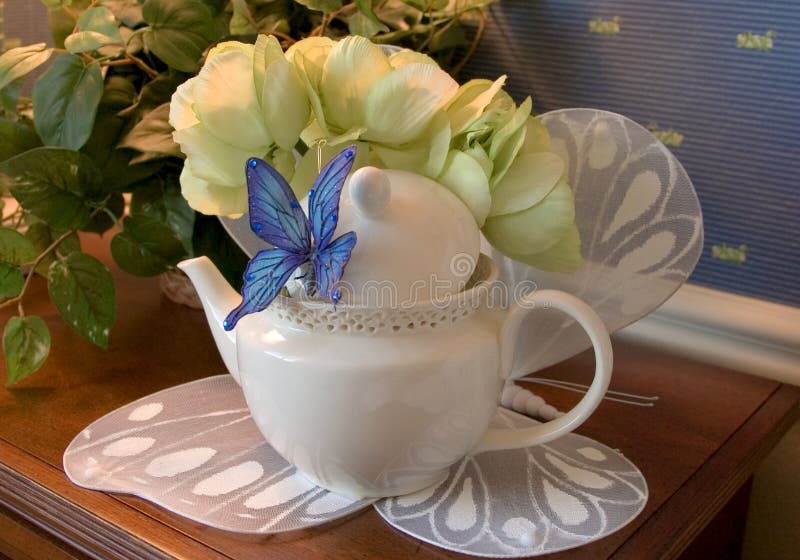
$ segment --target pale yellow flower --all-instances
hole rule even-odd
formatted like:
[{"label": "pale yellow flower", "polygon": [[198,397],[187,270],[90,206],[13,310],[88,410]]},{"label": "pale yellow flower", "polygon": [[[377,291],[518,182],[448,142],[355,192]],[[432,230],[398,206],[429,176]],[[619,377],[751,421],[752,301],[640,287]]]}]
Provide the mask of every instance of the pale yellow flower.
[{"label": "pale yellow flower", "polygon": [[[331,147],[356,141],[366,142],[374,161],[384,167],[411,170],[434,178],[442,172],[449,149],[450,127],[444,108],[458,90],[458,84],[428,56],[405,50],[387,56],[380,47],[363,37],[351,36],[336,42],[321,38],[309,38],[298,42],[287,51],[287,58],[300,70],[313,111],[314,119],[301,136],[309,146],[323,138]],[[292,183],[298,191],[308,187],[297,180]],[[310,150],[305,158],[316,159],[316,150]]]},{"label": "pale yellow flower", "polygon": [[237,214],[247,210],[247,201],[244,168],[247,159],[254,156],[265,158],[290,176],[293,170],[291,152],[309,118],[310,108],[303,82],[293,65],[288,62],[274,37],[260,36],[255,45],[232,42],[222,43],[211,50],[199,74],[182,84],[173,96],[170,107],[170,122],[175,130],[173,136],[186,157],[181,183],[183,194],[193,208],[208,214]]}]

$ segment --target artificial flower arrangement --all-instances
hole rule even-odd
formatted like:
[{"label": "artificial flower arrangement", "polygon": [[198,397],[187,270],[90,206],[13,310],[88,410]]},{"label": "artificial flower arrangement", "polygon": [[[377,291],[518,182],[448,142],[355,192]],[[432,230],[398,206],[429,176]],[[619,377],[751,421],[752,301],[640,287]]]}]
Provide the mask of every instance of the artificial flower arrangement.
[{"label": "artificial flower arrangement", "polygon": [[248,194],[243,163],[254,157],[261,158],[287,180],[298,199],[305,197],[322,164],[348,144],[353,144],[357,154],[352,170],[367,165],[415,172],[431,178],[462,200],[489,241],[504,254],[543,270],[571,271],[581,266],[580,241],[575,223],[572,192],[564,176],[564,162],[550,148],[548,132],[531,114],[531,98],[517,105],[503,89],[505,76],[494,80],[472,80],[460,86],[428,56],[402,49],[389,55],[366,38],[353,36],[335,42],[327,38],[308,38],[294,44],[284,53],[275,38],[261,35],[253,45],[229,41],[212,48],[199,75],[179,87],[170,105],[170,123],[186,159],[181,178],[182,192],[192,207],[204,213],[221,215],[240,214],[248,211]]},{"label": "artificial flower arrangement", "polygon": [[[178,86],[197,72],[209,47],[233,37],[252,42],[258,33],[272,34],[287,48],[301,38],[325,35],[335,38],[357,33],[383,44],[394,44],[429,53],[443,66],[456,73],[478,45],[484,26],[484,9],[495,0],[394,0],[345,2],[338,0],[44,0],[54,46],[43,43],[24,45],[9,32],[0,41],[0,308],[17,310],[4,327],[2,344],[9,386],[27,377],[42,367],[50,351],[50,331],[42,318],[26,312],[25,305],[34,272],[47,280],[49,296],[62,318],[88,341],[105,348],[116,316],[114,279],[105,265],[82,250],[78,233],[112,234],[111,251],[117,266],[134,275],[152,276],[171,272],[181,259],[207,254],[232,283],[240,282],[246,258],[215,218],[194,211],[181,195],[179,182],[184,156],[173,141],[168,118],[170,97]],[[32,99],[27,97],[23,86],[28,74],[50,65],[34,79]]]},{"label": "artificial flower arrangement", "polygon": [[[41,368],[51,348],[48,327],[40,317],[24,313],[25,297],[35,273],[47,279],[49,297],[64,320],[94,344],[105,347],[115,318],[114,281],[106,266],[82,250],[77,232],[112,233],[111,254],[124,271],[149,277],[172,269],[181,259],[207,253],[231,282],[239,283],[247,258],[227,236],[214,216],[240,213],[246,196],[242,163],[250,156],[263,157],[289,179],[301,197],[317,173],[316,153],[327,159],[346,143],[355,143],[359,156],[353,169],[366,165],[413,170],[449,188],[465,203],[489,240],[504,253],[544,269],[569,270],[580,264],[570,189],[562,179],[563,165],[550,150],[546,130],[530,116],[529,99],[518,107],[502,89],[504,80],[474,80],[460,87],[442,68],[456,72],[474,49],[483,30],[483,9],[493,1],[398,0],[345,3],[335,0],[260,1],[148,0],[140,4],[105,0],[43,0],[49,9],[55,48],[40,44],[15,47],[0,55],[0,202],[15,199],[2,215],[0,231],[0,306],[19,310],[5,325],[2,342],[9,386]],[[26,75],[52,59],[50,67],[36,79],[31,100],[19,95]],[[375,44],[401,44],[413,48],[387,56]],[[369,37],[342,39],[351,33]],[[222,41],[226,35],[243,41]]]}]

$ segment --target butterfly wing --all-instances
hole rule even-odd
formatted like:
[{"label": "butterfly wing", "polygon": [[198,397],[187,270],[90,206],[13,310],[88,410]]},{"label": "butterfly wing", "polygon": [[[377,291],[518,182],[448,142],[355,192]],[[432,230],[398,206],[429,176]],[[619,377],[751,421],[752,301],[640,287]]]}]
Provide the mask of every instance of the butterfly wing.
[{"label": "butterfly wing", "polygon": [[310,225],[291,188],[279,172],[266,162],[258,158],[250,158],[246,164],[246,176],[248,193],[249,215],[251,229],[262,239],[275,246],[295,253],[309,255],[311,248],[311,236]]},{"label": "butterfly wing", "polygon": [[231,330],[243,316],[263,310],[271,303],[297,267],[307,261],[308,257],[279,248],[260,251],[250,262],[245,271],[242,292],[243,299],[241,304],[229,313],[223,324],[225,330]]},{"label": "butterfly wing", "polygon": [[343,150],[325,165],[316,180],[309,194],[309,213],[312,230],[317,249],[325,249],[330,242],[337,225],[339,204],[342,189],[346,178],[354,162],[356,147],[352,145]]},{"label": "butterfly wing", "polygon": [[323,249],[316,252],[313,258],[314,274],[319,297],[332,299],[335,304],[339,299],[338,287],[345,267],[350,257],[351,252],[356,243],[356,232],[348,232],[338,238]]}]

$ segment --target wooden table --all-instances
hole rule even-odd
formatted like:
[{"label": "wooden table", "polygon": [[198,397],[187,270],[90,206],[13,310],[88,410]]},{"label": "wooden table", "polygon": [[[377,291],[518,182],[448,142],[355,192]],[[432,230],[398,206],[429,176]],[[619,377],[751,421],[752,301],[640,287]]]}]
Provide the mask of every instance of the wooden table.
[{"label": "wooden table", "polygon": [[[156,280],[130,277],[116,270],[118,314],[107,351],[95,348],[64,324],[47,300],[45,283],[36,278],[27,312],[44,317],[52,332],[53,349],[45,368],[10,391],[0,389],[0,556],[51,560],[83,557],[287,559],[347,558],[465,558],[419,542],[393,529],[369,508],[336,523],[317,529],[262,538],[247,538],[198,525],[134,497],[83,490],[71,484],[61,469],[62,453],[75,434],[98,417],[142,396],[186,381],[225,371],[201,313],[169,302],[160,294]],[[612,389],[661,397],[654,409],[605,401],[579,432],[620,450],[644,472],[651,495],[643,513],[621,531],[587,546],[551,556],[555,558],[671,558],[679,556],[716,557],[735,546],[750,475],[796,417],[799,389],[617,342]],[[543,372],[542,376],[585,382],[593,369],[591,355],[584,354]],[[536,386],[537,391],[562,410],[572,406],[580,396],[558,389]],[[106,245],[93,242],[93,251],[109,263]],[[0,315],[3,325],[9,314]]]}]

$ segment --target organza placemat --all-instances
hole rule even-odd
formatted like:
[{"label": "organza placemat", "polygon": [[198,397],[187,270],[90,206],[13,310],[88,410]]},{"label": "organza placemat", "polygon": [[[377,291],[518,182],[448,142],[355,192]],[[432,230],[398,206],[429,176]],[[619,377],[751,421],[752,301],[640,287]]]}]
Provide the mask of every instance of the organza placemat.
[{"label": "organza placemat", "polygon": [[[134,494],[199,523],[238,533],[267,534],[320,525],[369,506],[372,500],[355,500],[325,490],[309,482],[269,446],[251,419],[241,390],[229,375],[202,379],[155,393],[118,409],[89,425],[73,440],[64,453],[64,470],[73,482],[88,489]],[[638,469],[618,452],[588,438],[571,434],[552,443],[522,450],[490,452],[467,458],[452,467],[445,482],[414,494],[379,500],[373,506],[389,524],[408,534],[442,548],[479,556],[516,557],[544,554],[585,544],[614,532],[635,518],[647,502],[647,484]],[[494,420],[494,426],[518,426],[536,422],[502,408]]]}]

